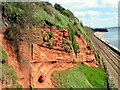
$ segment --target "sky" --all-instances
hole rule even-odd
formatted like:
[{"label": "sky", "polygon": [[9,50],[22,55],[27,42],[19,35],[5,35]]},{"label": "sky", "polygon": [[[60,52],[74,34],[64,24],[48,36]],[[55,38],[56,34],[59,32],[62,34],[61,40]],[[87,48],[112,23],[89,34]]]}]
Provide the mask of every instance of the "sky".
[{"label": "sky", "polygon": [[60,4],[62,6],[67,9],[71,10],[74,14],[85,26],[89,26],[93,28],[97,28],[112,27],[118,26],[118,1],[120,0],[46,0],[48,1],[54,5],[56,3]]}]

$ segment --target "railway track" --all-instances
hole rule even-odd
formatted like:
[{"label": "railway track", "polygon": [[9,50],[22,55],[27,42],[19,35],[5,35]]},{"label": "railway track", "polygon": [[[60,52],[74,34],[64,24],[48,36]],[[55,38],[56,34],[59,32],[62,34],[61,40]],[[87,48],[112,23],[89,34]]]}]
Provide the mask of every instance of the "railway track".
[{"label": "railway track", "polygon": [[119,86],[118,81],[120,81],[120,79],[118,77],[120,76],[120,72],[118,71],[120,71],[120,67],[119,62],[120,64],[120,58],[119,54],[118,54],[112,50],[97,38],[93,35],[90,36],[92,40],[92,44],[95,44],[92,46],[94,46],[96,50],[94,51],[98,51],[100,55],[103,59],[103,61],[105,65],[105,66],[107,69],[107,71],[109,75],[109,79],[112,80],[113,80],[113,82],[116,86],[117,88],[120,87],[120,84]]}]

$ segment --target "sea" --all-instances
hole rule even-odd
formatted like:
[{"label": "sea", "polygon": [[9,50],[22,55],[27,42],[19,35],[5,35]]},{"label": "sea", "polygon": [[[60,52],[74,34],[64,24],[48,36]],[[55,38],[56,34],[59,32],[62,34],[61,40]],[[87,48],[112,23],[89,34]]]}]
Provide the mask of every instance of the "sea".
[{"label": "sea", "polygon": [[120,50],[120,35],[119,37],[120,33],[120,27],[119,29],[117,28],[112,28],[107,30],[109,31],[107,32],[103,32],[104,37],[106,38],[109,43]]}]

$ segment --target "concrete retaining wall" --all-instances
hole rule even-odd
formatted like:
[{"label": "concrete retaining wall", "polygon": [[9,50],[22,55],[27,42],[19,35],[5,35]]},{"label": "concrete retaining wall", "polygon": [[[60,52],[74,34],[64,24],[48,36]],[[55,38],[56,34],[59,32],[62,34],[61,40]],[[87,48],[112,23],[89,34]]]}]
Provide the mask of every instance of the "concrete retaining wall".
[{"label": "concrete retaining wall", "polygon": [[113,46],[107,42],[101,39],[94,34],[94,36],[107,46],[113,51],[120,56],[120,50],[117,48]]}]

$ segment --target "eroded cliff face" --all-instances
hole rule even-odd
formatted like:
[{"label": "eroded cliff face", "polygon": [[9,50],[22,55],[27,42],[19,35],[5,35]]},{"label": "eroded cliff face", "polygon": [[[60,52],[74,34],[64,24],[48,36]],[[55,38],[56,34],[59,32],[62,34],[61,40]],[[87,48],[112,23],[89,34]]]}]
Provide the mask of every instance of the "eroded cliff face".
[{"label": "eroded cliff face", "polygon": [[[20,41],[18,44],[18,50],[20,51],[15,52],[14,44],[13,46],[9,41],[4,38],[5,35],[3,33],[1,34],[0,35],[2,39],[1,43],[3,48],[8,55],[8,65],[12,65],[14,68],[17,74],[18,78],[18,83],[23,85],[22,86],[25,88],[51,88],[56,87],[52,84],[51,79],[51,73],[56,70],[64,70],[71,67],[75,66],[79,66],[77,64],[77,62],[82,62],[90,66],[94,66],[99,67],[101,66],[100,62],[96,61],[95,55],[93,50],[90,46],[86,41],[86,39],[81,33],[80,36],[75,36],[76,40],[80,47],[80,48],[76,58],[76,56],[73,51],[68,52],[63,44],[63,40],[68,40],[69,42],[68,30],[64,28],[59,28],[54,26],[52,27],[42,27],[38,26],[40,27],[32,27],[33,33],[32,31],[32,36],[37,38],[38,39],[33,42],[28,42]],[[50,42],[48,41],[45,42],[44,39],[44,34],[49,33],[47,32],[52,32],[52,37],[50,38],[52,42],[52,47],[50,46]],[[21,61],[18,60],[18,55],[19,57]],[[4,84],[3,86],[5,86]]]},{"label": "eroded cliff face", "polygon": [[[31,74],[31,70],[32,70],[28,60],[30,59],[26,60],[23,60],[23,62],[19,62],[18,60],[18,56],[14,51],[15,49],[13,45],[11,45],[11,43],[7,40],[4,38],[4,34],[0,34],[1,40],[2,38],[1,45],[3,50],[7,53],[8,57],[8,62],[7,63],[8,65],[12,65],[14,68],[16,72],[18,78],[17,83],[22,85],[22,86],[26,88],[30,88],[30,84]],[[25,49],[27,49],[26,46],[28,44],[24,43],[21,42],[19,46],[19,56],[20,54],[23,58],[26,57],[30,58],[29,54],[31,54]],[[4,88],[11,86],[10,87],[12,86],[10,85],[9,85],[6,83],[5,83],[1,86]]]},{"label": "eroded cliff face", "polygon": [[[20,84],[25,88],[49,88],[56,87],[52,84],[51,79],[51,73],[56,70],[63,70],[77,65],[78,62],[82,62],[90,66],[94,66],[98,67],[101,66],[100,62],[96,61],[96,58],[93,50],[87,42],[85,36],[88,34],[86,34],[84,26],[82,24],[74,15],[70,10],[64,8],[58,4],[54,6],[47,2],[5,2],[7,3],[2,3],[2,18],[3,22],[2,31],[0,35],[2,39],[0,44],[1,44],[3,50],[7,53],[8,57],[8,61],[1,64],[4,65],[12,65],[16,72],[18,79],[17,78],[17,82],[16,86]],[[6,80],[4,80],[2,85],[5,89],[7,87],[12,88]],[[17,86],[13,87],[17,88]]]}]

